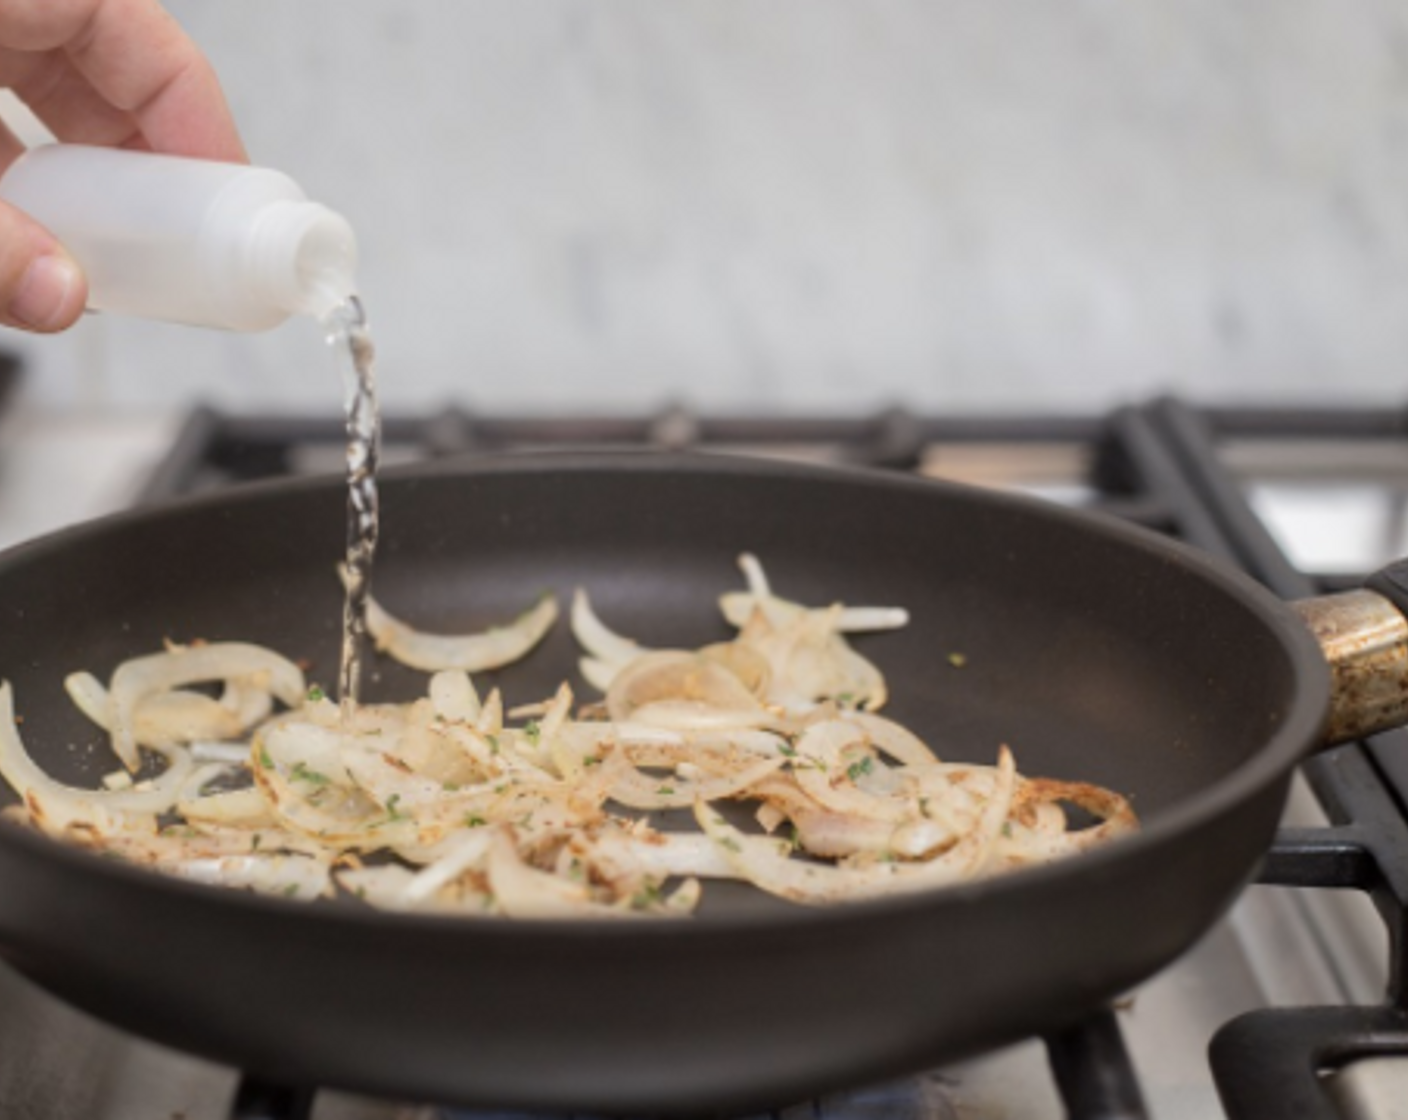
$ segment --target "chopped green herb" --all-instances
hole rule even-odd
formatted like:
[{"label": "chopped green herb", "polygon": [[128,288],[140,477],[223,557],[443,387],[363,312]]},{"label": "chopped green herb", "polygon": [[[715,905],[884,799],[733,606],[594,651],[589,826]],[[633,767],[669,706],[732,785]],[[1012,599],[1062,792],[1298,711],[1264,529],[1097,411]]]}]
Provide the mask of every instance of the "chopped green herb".
[{"label": "chopped green herb", "polygon": [[1013,833],[1012,825],[1010,821],[1005,821],[1002,826],[1001,831],[1004,838],[1012,839]]},{"label": "chopped green herb", "polygon": [[843,692],[836,695],[835,700],[842,705],[854,705],[856,698],[855,694],[851,692]]},{"label": "chopped green herb", "polygon": [[484,736],[490,748],[491,754],[498,755],[500,747],[498,738],[492,734]]},{"label": "chopped green herb", "polygon": [[484,826],[487,822],[484,818],[475,814],[467,814],[464,819],[464,824],[470,828],[476,828]]},{"label": "chopped green herb", "polygon": [[298,894],[299,886],[297,883],[291,883],[283,889],[283,895],[288,898],[293,898]]},{"label": "chopped green herb", "polygon": [[253,834],[251,841],[251,851],[257,851],[262,843],[262,834],[257,832]]},{"label": "chopped green herb", "polygon": [[396,821],[408,819],[406,815],[398,811],[397,806],[401,799],[401,794],[392,794],[388,799],[386,803],[386,808],[388,816],[388,821]]},{"label": "chopped green herb", "polygon": [[460,790],[461,786],[455,783],[446,781],[442,783],[442,789],[447,792],[456,792]]},{"label": "chopped green herb", "polygon": [[308,768],[307,763],[301,760],[292,767],[291,775],[292,779],[320,785],[327,784],[330,780],[326,775]]},{"label": "chopped green herb", "polygon": [[646,909],[662,901],[663,894],[659,885],[653,884],[646,884],[633,895],[630,906],[635,909]]},{"label": "chopped green herb", "polygon": [[598,756],[590,755],[584,757],[582,761],[585,767],[600,765],[603,760]]},{"label": "chopped green herb", "polygon": [[847,775],[853,783],[861,777],[870,774],[872,770],[872,759],[868,755],[851,764],[847,769]]},{"label": "chopped green herb", "polygon": [[268,752],[267,748],[261,747],[259,755],[260,766],[266,769],[274,769],[274,764],[272,758]]},{"label": "chopped green herb", "polygon": [[967,663],[967,659],[966,655],[960,652],[952,652],[948,654],[947,659],[950,665],[955,668],[961,668],[965,667]]},{"label": "chopped green herb", "polygon": [[315,684],[310,686],[307,692],[307,701],[311,703],[316,703],[326,699],[326,693],[321,686]]},{"label": "chopped green herb", "polygon": [[801,849],[802,845],[801,835],[800,831],[795,824],[790,828],[789,846],[792,851],[797,851]]},{"label": "chopped green herb", "polygon": [[794,746],[784,743],[779,746],[779,753],[788,758],[796,758],[798,753]]},{"label": "chopped green herb", "polygon": [[569,862],[568,873],[568,877],[574,880],[579,881],[583,880],[585,875],[582,863],[579,859],[574,858]]},{"label": "chopped green herb", "polygon": [[666,785],[662,785],[656,791],[659,796],[671,796],[676,792],[673,787]]},{"label": "chopped green herb", "polygon": [[728,850],[736,853],[741,851],[741,847],[737,841],[731,837],[725,837],[720,840],[721,845]]},{"label": "chopped green herb", "polygon": [[523,730],[530,743],[537,745],[541,735],[541,729],[540,724],[536,721],[531,721],[525,725]]}]

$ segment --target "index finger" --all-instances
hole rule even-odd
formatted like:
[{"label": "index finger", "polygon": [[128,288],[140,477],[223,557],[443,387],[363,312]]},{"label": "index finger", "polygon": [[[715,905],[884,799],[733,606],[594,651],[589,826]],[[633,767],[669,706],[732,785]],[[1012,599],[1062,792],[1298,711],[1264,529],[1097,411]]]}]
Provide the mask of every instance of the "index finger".
[{"label": "index finger", "polygon": [[244,162],[247,157],[212,66],[175,20],[154,0],[0,0],[0,45],[35,51],[62,49],[75,67],[106,102],[133,115],[148,145],[154,150],[202,158]]}]

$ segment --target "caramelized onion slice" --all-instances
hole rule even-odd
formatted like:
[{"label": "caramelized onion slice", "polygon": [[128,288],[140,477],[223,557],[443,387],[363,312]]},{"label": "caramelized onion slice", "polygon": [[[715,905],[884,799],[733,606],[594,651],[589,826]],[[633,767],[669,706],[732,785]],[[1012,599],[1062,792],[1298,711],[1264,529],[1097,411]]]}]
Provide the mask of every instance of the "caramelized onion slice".
[{"label": "caramelized onion slice", "polygon": [[682,701],[705,708],[743,712],[761,712],[761,706],[748,688],[732,672],[717,662],[690,651],[657,651],[637,657],[617,673],[606,696],[606,709],[613,721],[629,721],[638,710],[655,703]]},{"label": "caramelized onion slice", "polygon": [[604,905],[593,900],[588,886],[531,867],[520,857],[512,828],[501,826],[494,829],[490,840],[487,867],[489,885],[498,905],[510,917],[532,919],[568,918],[639,918],[640,912],[621,907]]},{"label": "caramelized onion slice", "polygon": [[1011,753],[1004,747],[1000,753],[996,792],[983,809],[973,828],[943,854],[925,861],[909,862],[896,859],[891,853],[879,853],[879,857],[838,867],[778,856],[762,848],[744,846],[745,835],[726,822],[714,809],[702,802],[695,804],[695,816],[702,829],[719,847],[726,860],[742,876],[761,889],[799,903],[821,904],[936,888],[973,878],[986,864],[1010,808],[1016,775]]}]

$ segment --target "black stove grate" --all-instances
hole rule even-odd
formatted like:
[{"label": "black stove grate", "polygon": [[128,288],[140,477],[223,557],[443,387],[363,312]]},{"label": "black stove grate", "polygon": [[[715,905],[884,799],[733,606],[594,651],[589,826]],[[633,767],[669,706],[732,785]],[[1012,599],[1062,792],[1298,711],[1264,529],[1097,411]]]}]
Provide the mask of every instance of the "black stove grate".
[{"label": "black stove grate", "polygon": [[[1079,502],[1181,539],[1240,566],[1284,598],[1300,598],[1356,581],[1362,573],[1314,578],[1293,567],[1248,503],[1242,481],[1224,460],[1227,444],[1293,439],[1312,442],[1408,441],[1408,414],[1390,410],[1195,409],[1177,400],[1163,400],[1097,417],[923,417],[898,409],[859,419],[708,417],[677,408],[638,418],[493,418],[451,409],[420,419],[390,418],[383,427],[387,461],[549,448],[627,446],[765,454],[927,472],[938,448],[1058,448],[1080,474]],[[1332,822],[1330,828],[1283,830],[1264,864],[1260,882],[1288,887],[1363,890],[1373,899],[1390,933],[1390,986],[1380,1006],[1258,1011],[1227,1024],[1211,1043],[1212,1067],[1228,1116],[1236,1120],[1282,1115],[1330,1120],[1340,1116],[1321,1075],[1360,1055],[1408,1051],[1408,733],[1394,732],[1320,755],[1304,769]],[[339,467],[343,432],[336,420],[230,416],[202,408],[192,415],[140,499],[153,502],[251,480]],[[1139,1080],[1110,1011],[1046,1040],[1053,1079],[1072,1120],[1135,1120],[1147,1116]],[[940,1100],[920,1100],[906,1090],[840,1111],[820,1100],[772,1115],[778,1120],[868,1115],[942,1120],[952,1108]],[[297,1120],[309,1116],[314,1095],[245,1079],[233,1108],[235,1120]],[[490,1114],[443,1111],[444,1120],[486,1120]]]},{"label": "black stove grate", "polygon": [[[1263,869],[1259,882],[1292,887],[1360,890],[1370,895],[1389,933],[1388,985],[1383,1004],[1373,1007],[1268,1009],[1240,1017],[1217,1034],[1210,1050],[1215,1077],[1229,1116],[1236,1120],[1278,1115],[1333,1120],[1339,1113],[1325,1086],[1325,1074],[1355,1059],[1387,1053],[1408,1055],[1408,800],[1407,732],[1397,730],[1318,755],[1302,768],[1332,822],[1329,828],[1281,830]],[[1149,409],[1150,422],[1161,434],[1187,485],[1187,507],[1198,523],[1185,539],[1236,563],[1283,598],[1314,596],[1327,589],[1290,564],[1221,462],[1218,442],[1247,432],[1232,418],[1200,414],[1178,401],[1161,401]],[[1403,436],[1401,415],[1386,414],[1374,434]],[[1317,431],[1321,438],[1344,439],[1344,430],[1323,417]]]}]

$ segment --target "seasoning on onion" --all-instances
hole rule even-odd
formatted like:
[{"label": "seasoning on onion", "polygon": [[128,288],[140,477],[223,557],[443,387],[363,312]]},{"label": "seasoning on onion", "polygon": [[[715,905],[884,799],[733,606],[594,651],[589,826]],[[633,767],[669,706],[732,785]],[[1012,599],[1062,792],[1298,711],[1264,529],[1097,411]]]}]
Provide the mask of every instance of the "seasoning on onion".
[{"label": "seasoning on onion", "polygon": [[[541,641],[557,615],[549,596],[506,627],[460,636],[422,634],[374,606],[370,625],[379,647],[400,661],[432,672],[424,696],[402,704],[364,704],[347,714],[304,681],[298,666],[274,651],[240,642],[177,647],[119,664],[107,686],[89,673],[72,673],[65,685],[78,707],[106,733],[123,768],[92,789],[64,785],[40,770],[23,745],[8,685],[0,686],[0,772],[22,801],[7,812],[50,835],[187,879],[305,900],[345,892],[383,909],[525,919],[669,917],[693,912],[704,892],[699,881],[733,877],[792,902],[815,905],[930,889],[1076,854],[1138,827],[1127,800],[1095,785],[1020,777],[1006,745],[991,766],[943,759],[914,732],[875,712],[888,697],[882,672],[847,643],[846,633],[904,626],[908,614],[898,607],[805,606],[775,595],[760,561],[747,554],[739,559],[747,587],[719,600],[736,636],[695,649],[648,649],[606,626],[582,590],[574,595],[570,627],[583,648],[582,675],[605,694],[602,702],[578,708],[571,686],[507,710],[497,689],[482,699],[469,673],[517,661]],[[651,814],[691,809],[698,832],[682,831]],[[196,683],[221,685],[219,698],[189,688]],[[718,810],[736,803],[732,822]]]}]

